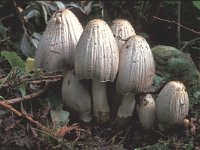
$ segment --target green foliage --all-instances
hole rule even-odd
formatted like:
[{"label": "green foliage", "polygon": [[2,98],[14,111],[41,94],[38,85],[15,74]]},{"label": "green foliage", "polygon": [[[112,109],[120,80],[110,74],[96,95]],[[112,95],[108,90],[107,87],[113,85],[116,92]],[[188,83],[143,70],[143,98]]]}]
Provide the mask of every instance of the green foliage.
[{"label": "green foliage", "polygon": [[193,5],[200,10],[200,1],[192,1]]},{"label": "green foliage", "polygon": [[[155,144],[150,146],[148,145],[144,147],[140,147],[133,150],[164,150],[179,149],[183,149],[190,150],[194,149],[194,143],[193,145],[194,140],[192,137],[187,143],[183,143],[183,141],[180,142],[176,137],[170,137],[169,140],[163,140],[157,141],[159,142]],[[174,146],[177,144],[179,144],[179,147]]]},{"label": "green foliage", "polygon": [[27,84],[28,83],[24,82],[20,84],[19,87],[18,87],[23,97],[26,95],[26,88]]},{"label": "green foliage", "polygon": [[25,62],[20,58],[16,52],[12,51],[2,51],[1,53],[1,57],[4,57],[7,61],[8,59],[9,64],[10,62],[11,67],[18,67],[19,69],[24,71],[25,69]]}]

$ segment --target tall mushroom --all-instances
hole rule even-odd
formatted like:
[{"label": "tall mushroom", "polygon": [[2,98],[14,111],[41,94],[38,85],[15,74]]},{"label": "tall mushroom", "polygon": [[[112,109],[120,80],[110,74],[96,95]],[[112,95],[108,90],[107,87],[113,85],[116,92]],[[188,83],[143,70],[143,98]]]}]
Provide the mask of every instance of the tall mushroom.
[{"label": "tall mushroom", "polygon": [[74,64],[74,52],[78,41],[80,37],[83,30],[82,26],[75,15],[69,10],[67,9],[63,9],[65,10],[59,10],[54,13],[52,17],[48,22],[46,29],[43,34],[40,41],[36,51],[35,58],[36,66],[43,69],[47,71],[55,71],[63,69],[69,69],[73,68]]},{"label": "tall mushroom", "polygon": [[186,91],[185,87],[182,82],[176,81],[169,81],[164,87],[159,94],[156,100],[156,113],[159,125],[159,129],[161,130],[165,130],[165,129],[174,125],[180,125],[184,122],[183,121],[188,113],[189,109],[189,100],[188,95]]},{"label": "tall mushroom", "polygon": [[62,89],[62,96],[64,105],[74,112],[78,113],[80,115],[80,119],[85,122],[88,122],[92,120],[91,111],[91,97],[85,85],[79,81],[79,80],[73,71],[68,71],[65,76],[63,80]]},{"label": "tall mushroom", "polygon": [[[131,93],[133,94],[137,94],[139,93],[148,91],[148,90],[152,84],[154,77],[155,72],[155,68],[153,56],[150,48],[148,44],[144,38],[138,35],[136,35],[130,37],[127,42],[125,42],[121,50],[120,57],[120,61],[118,74],[117,81],[117,90],[123,94],[126,95]],[[120,108],[124,105],[123,103],[126,103],[126,109],[134,109],[133,104],[135,100],[134,96],[131,97],[133,98],[129,97],[129,103],[123,100],[121,105]],[[123,117],[121,114],[121,111],[118,111],[117,117],[120,119],[124,119],[130,117],[131,117],[130,114],[123,113]],[[127,110],[122,109],[126,112]]]},{"label": "tall mushroom", "polygon": [[93,79],[92,84],[93,106],[93,110],[94,116],[97,121],[101,123],[107,122],[110,118],[109,115],[109,111],[110,111],[107,99],[106,86],[105,82],[110,81],[114,81],[118,70],[119,60],[119,53],[118,49],[117,44],[111,30],[105,21],[98,19],[94,19],[89,22],[86,26],[81,36],[76,48],[75,55],[75,71],[79,79]]},{"label": "tall mushroom", "polygon": [[111,29],[113,33],[118,45],[119,51],[121,51],[122,46],[125,42],[125,40],[131,36],[136,35],[135,31],[133,27],[129,21],[124,19],[117,19],[113,21],[111,27]]}]

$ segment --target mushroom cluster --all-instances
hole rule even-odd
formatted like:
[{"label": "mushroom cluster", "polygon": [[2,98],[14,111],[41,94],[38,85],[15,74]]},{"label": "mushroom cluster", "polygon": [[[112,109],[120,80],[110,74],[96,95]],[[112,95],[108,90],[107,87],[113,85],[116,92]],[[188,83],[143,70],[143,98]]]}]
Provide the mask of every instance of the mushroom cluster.
[{"label": "mushroom cluster", "polygon": [[[63,104],[73,113],[77,113],[82,121],[89,122],[93,119],[101,124],[105,124],[111,120],[110,111],[112,108],[108,101],[108,92],[107,82],[114,82],[115,86],[115,90],[123,96],[115,118],[114,118],[119,126],[124,126],[129,123],[136,106],[140,125],[146,130],[152,130],[157,121],[161,130],[172,125],[181,124],[188,113],[189,101],[187,93],[183,84],[177,81],[171,81],[163,88],[155,101],[153,97],[150,93],[154,79],[155,69],[154,57],[151,49],[148,43],[143,37],[136,34],[134,29],[130,22],[124,19],[120,19],[114,20],[110,27],[106,22],[101,19],[93,19],[83,28],[75,15],[69,9],[63,9],[55,12],[48,23],[44,33],[37,49],[35,58],[36,66],[46,71],[66,70],[63,81],[62,90]],[[111,97],[109,101],[113,104],[115,100]]]}]

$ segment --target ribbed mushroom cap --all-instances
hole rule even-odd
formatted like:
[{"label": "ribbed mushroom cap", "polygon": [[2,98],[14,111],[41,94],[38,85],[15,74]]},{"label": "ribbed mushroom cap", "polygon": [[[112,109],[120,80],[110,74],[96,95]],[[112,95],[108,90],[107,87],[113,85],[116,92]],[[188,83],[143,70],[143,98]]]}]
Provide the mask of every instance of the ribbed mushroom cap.
[{"label": "ribbed mushroom cap", "polygon": [[131,36],[136,35],[135,31],[133,27],[128,20],[122,19],[117,19],[113,21],[111,27],[111,29],[113,33],[118,45],[119,51],[121,51],[121,49],[122,45],[126,42],[124,41]]},{"label": "ribbed mushroom cap", "polygon": [[67,9],[63,10],[59,10],[54,13],[52,17],[49,21],[47,25],[46,29],[43,34],[40,42],[37,49],[35,58],[36,62],[36,66],[45,70],[50,71],[54,71],[62,69],[71,68],[69,69],[73,68],[74,64],[74,52],[78,41],[80,37],[83,30],[82,26],[75,15],[70,11],[70,10]]},{"label": "ribbed mushroom cap", "polygon": [[77,45],[76,51],[75,54],[75,70],[80,79],[96,79],[103,82],[104,81],[114,81],[115,78],[118,70],[119,60],[119,53],[118,49],[117,44],[111,30],[105,21],[104,21],[100,19],[94,19],[89,22],[86,26],[83,32]]},{"label": "ribbed mushroom cap", "polygon": [[189,107],[189,100],[188,95],[185,89],[185,86],[180,82],[176,81],[172,81],[168,83],[167,83],[163,89],[161,91],[158,96],[156,100],[156,113],[158,120],[159,123],[164,125],[166,126],[178,124],[182,124],[183,121],[188,113]]},{"label": "ribbed mushroom cap", "polygon": [[122,93],[138,93],[143,92],[149,89],[153,81],[155,70],[155,68],[153,56],[150,48],[148,44],[144,38],[140,36],[136,35],[135,36],[131,36],[128,41],[124,44],[121,50],[120,56],[120,60],[119,69],[117,80],[117,90]]}]

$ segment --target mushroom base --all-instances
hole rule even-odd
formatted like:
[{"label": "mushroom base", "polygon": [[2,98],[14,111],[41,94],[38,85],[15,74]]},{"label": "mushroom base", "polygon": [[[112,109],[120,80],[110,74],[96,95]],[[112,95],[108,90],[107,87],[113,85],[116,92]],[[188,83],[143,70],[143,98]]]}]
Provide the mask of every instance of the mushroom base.
[{"label": "mushroom base", "polygon": [[80,114],[80,118],[83,122],[87,122],[86,123],[91,121],[92,119],[92,117],[91,112],[87,112]]},{"label": "mushroom base", "polygon": [[135,106],[136,101],[135,99],[135,95],[133,94],[126,94],[128,95],[124,95],[122,102],[118,110],[116,118],[117,123],[117,127],[118,126],[122,127],[127,125],[129,123],[130,119],[132,116]]}]

